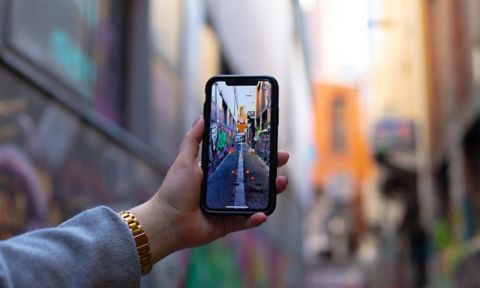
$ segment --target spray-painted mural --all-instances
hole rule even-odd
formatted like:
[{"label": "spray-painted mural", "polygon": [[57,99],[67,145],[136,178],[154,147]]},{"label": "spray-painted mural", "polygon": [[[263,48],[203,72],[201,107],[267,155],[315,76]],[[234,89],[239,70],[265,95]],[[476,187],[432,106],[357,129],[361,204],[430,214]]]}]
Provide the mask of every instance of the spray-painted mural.
[{"label": "spray-painted mural", "polygon": [[121,208],[127,207],[146,199],[156,191],[161,179],[160,175],[143,161],[108,139],[94,128],[83,123],[73,114],[60,106],[48,100],[15,78],[0,69],[0,86],[3,92],[0,99],[0,237],[3,239],[22,232],[47,225],[53,225],[89,207],[103,204]]},{"label": "spray-painted mural", "polygon": [[287,270],[295,270],[296,264],[285,252],[275,248],[260,235],[254,232],[249,231],[234,234],[205,246],[180,252],[163,260],[155,266],[153,271],[154,283],[160,287],[223,287],[227,288],[246,287],[290,287],[292,280]]},{"label": "spray-painted mural", "polygon": [[8,9],[8,22],[6,26],[10,31],[7,38],[9,45],[20,55],[40,67],[59,82],[67,85],[81,97],[81,101],[85,106],[92,107],[101,114],[119,124],[124,124],[122,109],[124,60],[125,24],[125,18],[127,6],[126,1],[96,0],[73,1],[55,0],[44,0],[32,1],[18,0],[9,2]]}]

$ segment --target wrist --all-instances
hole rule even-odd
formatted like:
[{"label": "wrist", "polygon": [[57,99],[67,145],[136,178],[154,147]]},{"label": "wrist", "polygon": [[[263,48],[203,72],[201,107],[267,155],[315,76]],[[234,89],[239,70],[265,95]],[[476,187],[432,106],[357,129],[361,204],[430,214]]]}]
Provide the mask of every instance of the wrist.
[{"label": "wrist", "polygon": [[154,199],[147,200],[148,201],[129,210],[137,218],[149,240],[153,263],[157,262],[168,255],[178,250],[177,245],[176,237],[173,226],[170,220],[162,207],[156,203]]}]

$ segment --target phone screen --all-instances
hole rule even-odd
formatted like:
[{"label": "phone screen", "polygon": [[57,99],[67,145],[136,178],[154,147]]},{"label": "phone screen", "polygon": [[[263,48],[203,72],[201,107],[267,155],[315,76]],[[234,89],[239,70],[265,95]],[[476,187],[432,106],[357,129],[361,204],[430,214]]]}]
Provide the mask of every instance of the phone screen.
[{"label": "phone screen", "polygon": [[207,88],[209,107],[208,139],[208,164],[207,169],[205,206],[211,210],[239,210],[262,211],[271,205],[272,194],[272,176],[277,174],[272,171],[272,152],[272,139],[276,142],[276,137],[272,138],[273,127],[275,126],[272,108],[277,106],[272,104],[272,82],[268,79],[263,79],[236,86],[234,82],[220,81],[210,82],[212,86]]}]

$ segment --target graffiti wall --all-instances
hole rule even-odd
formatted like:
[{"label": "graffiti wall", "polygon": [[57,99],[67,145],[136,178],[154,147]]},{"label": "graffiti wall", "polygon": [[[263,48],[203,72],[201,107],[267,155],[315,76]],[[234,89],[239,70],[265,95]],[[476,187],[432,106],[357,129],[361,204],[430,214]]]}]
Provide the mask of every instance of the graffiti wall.
[{"label": "graffiti wall", "polygon": [[71,216],[87,208],[102,204],[117,208],[125,208],[144,200],[155,192],[161,180],[161,176],[149,165],[108,138],[96,129],[79,120],[74,114],[48,99],[43,95],[0,67],[0,86],[2,90],[0,97],[0,235],[1,239],[39,227],[54,225]]},{"label": "graffiti wall", "polygon": [[6,40],[11,48],[22,57],[27,59],[59,82],[68,86],[77,93],[81,101],[76,102],[93,108],[101,114],[119,124],[124,124],[122,110],[122,99],[124,77],[122,73],[125,69],[124,58],[126,37],[125,33],[126,13],[127,6],[126,1],[97,0],[77,0],[73,1],[55,0],[41,0],[35,1],[20,0],[9,1],[6,25],[9,32]]},{"label": "graffiti wall", "polygon": [[260,132],[258,138],[258,139],[255,143],[254,147],[257,154],[259,156],[264,160],[267,165],[269,165],[270,157],[269,158],[270,152],[270,144],[271,146],[270,140],[271,136],[271,131],[269,130],[265,130],[267,131]]},{"label": "graffiti wall", "polygon": [[182,251],[162,261],[154,266],[152,282],[159,287],[223,287],[227,288],[244,287],[293,287],[290,271],[300,266],[284,251],[275,248],[258,233],[249,231],[230,235],[224,239],[216,241],[209,245],[189,250]]},{"label": "graffiti wall", "polygon": [[[208,172],[210,176],[216,168],[229,153],[231,153],[235,143],[235,121],[231,111],[227,107],[227,105],[221,93],[214,94],[212,98],[211,123],[210,121],[211,129],[210,137],[212,145],[209,146],[209,157],[211,160],[209,163]],[[218,93],[216,89],[214,93]]]}]

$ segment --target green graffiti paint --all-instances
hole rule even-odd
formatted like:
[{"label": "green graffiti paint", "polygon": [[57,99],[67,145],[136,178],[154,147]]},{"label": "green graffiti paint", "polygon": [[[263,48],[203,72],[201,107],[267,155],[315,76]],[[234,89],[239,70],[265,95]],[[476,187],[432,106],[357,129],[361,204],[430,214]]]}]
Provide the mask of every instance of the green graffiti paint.
[{"label": "green graffiti paint", "polygon": [[227,136],[225,132],[224,131],[220,131],[219,133],[217,145],[217,151],[221,151],[226,147],[227,143]]},{"label": "green graffiti paint", "polygon": [[229,249],[219,242],[216,242],[206,246],[194,249],[191,252],[190,262],[187,270],[186,287],[214,287],[237,288],[244,287],[243,279],[241,277],[240,268],[236,260],[236,256],[233,251]]}]

